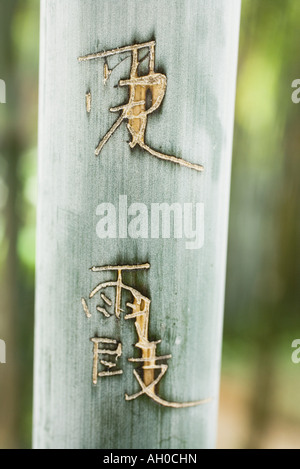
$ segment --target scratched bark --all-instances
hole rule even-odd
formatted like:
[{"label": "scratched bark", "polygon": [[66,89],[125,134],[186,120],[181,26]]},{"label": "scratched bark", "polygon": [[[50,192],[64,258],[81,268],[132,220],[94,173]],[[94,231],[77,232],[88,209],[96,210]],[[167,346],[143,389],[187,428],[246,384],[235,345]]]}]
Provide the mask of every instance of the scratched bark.
[{"label": "scratched bark", "polygon": [[[233,122],[240,0],[42,0],[41,31],[38,234],[35,357],[34,444],[36,448],[208,448],[215,446],[221,347]],[[114,272],[108,275],[88,270],[93,266],[150,263],[151,269],[123,274],[126,282],[151,299],[149,334],[151,340],[161,340],[159,355],[172,355],[167,372],[159,384],[158,393],[163,399],[174,402],[188,402],[213,397],[212,401],[196,407],[175,409],[163,407],[144,395],[127,402],[124,395],[141,391],[133,374],[134,364],[126,360],[137,356],[133,346],[137,340],[133,322],[108,318],[93,309],[89,319],[84,311],[82,301],[99,282],[115,279]],[[127,102],[128,89],[115,86],[119,79],[129,79],[130,59],[126,59],[110,74],[102,59],[83,62],[77,60],[79,56],[155,40],[155,71],[167,77],[166,93],[160,108],[148,116],[145,141],[150,148],[204,167],[203,173],[157,158],[137,145],[134,149],[129,148],[130,135],[123,122],[95,158],[95,148],[119,116],[108,112],[110,108]],[[118,207],[119,195],[128,195],[128,203],[143,202],[150,209],[151,203],[205,203],[205,243],[200,250],[186,250],[185,239],[98,239],[96,232],[97,217],[96,206],[107,201]],[[123,342],[123,352],[118,364],[124,374],[108,377],[99,377],[97,385],[93,385],[93,337],[105,337]],[[103,82],[103,67],[107,83]]]}]

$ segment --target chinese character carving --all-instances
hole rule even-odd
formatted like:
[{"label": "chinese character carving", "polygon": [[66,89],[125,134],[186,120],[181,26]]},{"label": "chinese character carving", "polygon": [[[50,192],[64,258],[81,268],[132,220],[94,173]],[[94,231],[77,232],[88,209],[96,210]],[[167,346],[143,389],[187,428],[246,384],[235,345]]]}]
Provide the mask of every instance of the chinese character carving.
[{"label": "chinese character carving", "polygon": [[[114,315],[117,320],[121,320],[121,314],[124,313],[124,319],[134,321],[137,338],[135,346],[140,352],[140,357],[136,358],[128,358],[128,362],[141,365],[132,371],[140,387],[139,391],[132,395],[125,394],[125,399],[129,401],[133,400],[144,394],[160,405],[176,408],[191,407],[209,402],[212,399],[207,399],[191,402],[182,403],[172,402],[162,399],[157,393],[156,387],[168,370],[168,366],[165,362],[173,357],[169,355],[158,356],[157,351],[157,347],[161,340],[155,341],[151,341],[149,337],[150,305],[151,300],[131,286],[124,283],[123,278],[123,272],[144,269],[150,269],[149,263],[139,265],[125,265],[92,267],[91,271],[95,273],[116,271],[118,278],[114,281],[108,281],[100,283],[92,290],[89,296],[90,300],[98,294],[104,305],[96,307],[97,311],[102,314],[104,318],[110,318],[112,313],[106,309],[114,304],[112,300],[105,295],[103,291],[108,287],[113,287],[115,291]],[[97,384],[98,377],[111,376],[124,373],[116,368],[118,359],[122,353],[122,344],[113,339],[106,339],[94,337],[90,340],[94,343],[93,358],[93,383]],[[123,291],[128,291],[132,298],[132,301],[125,304],[132,311],[127,315],[122,309],[122,297]],[[115,356],[114,361],[100,360],[105,369],[99,372],[98,369],[100,355],[110,357]],[[86,300],[82,298],[82,306],[87,318],[91,317]]]},{"label": "chinese character carving", "polygon": [[[99,338],[95,337],[90,340],[94,343],[93,358],[93,384],[97,385],[97,377],[101,377],[119,375],[124,372],[121,370],[114,370],[117,366],[116,360],[122,355],[122,344],[113,339],[103,338]],[[100,362],[106,369],[103,371],[98,372],[99,355],[110,356],[115,356],[115,362],[104,360],[100,360]],[[107,348],[110,344],[118,346],[113,350],[109,348],[103,349],[99,348],[100,344],[104,344]]]},{"label": "chinese character carving", "polygon": [[[203,166],[191,163],[175,156],[167,155],[157,151],[147,145],[145,141],[145,133],[149,115],[159,108],[165,96],[167,84],[167,79],[164,74],[155,72],[155,41],[150,41],[145,43],[132,45],[101,52],[86,55],[78,58],[79,62],[83,62],[95,59],[104,59],[104,83],[106,83],[114,69],[109,69],[107,61],[110,57],[118,54],[131,53],[131,66],[129,79],[119,80],[119,87],[129,87],[129,99],[127,103],[114,107],[110,108],[110,112],[119,112],[120,114],[118,118],[101,140],[95,151],[96,156],[99,155],[104,146],[121,124],[126,120],[128,130],[131,136],[131,141],[129,144],[131,148],[138,146],[153,156],[198,171],[203,171]],[[139,64],[149,56],[149,67],[148,74],[144,75],[139,75]],[[138,54],[146,49],[148,51],[147,55],[140,59]],[[150,93],[151,98],[149,108],[147,105],[147,93]]]}]

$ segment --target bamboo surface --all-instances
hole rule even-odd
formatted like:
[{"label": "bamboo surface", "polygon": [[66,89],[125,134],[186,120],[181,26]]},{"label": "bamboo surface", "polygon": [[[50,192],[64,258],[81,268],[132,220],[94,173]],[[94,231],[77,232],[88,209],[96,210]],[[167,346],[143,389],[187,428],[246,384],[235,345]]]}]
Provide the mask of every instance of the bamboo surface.
[{"label": "bamboo surface", "polygon": [[[222,331],[233,124],[240,7],[240,0],[41,0],[39,152],[39,186],[35,357],[34,448],[209,448],[215,446]],[[99,282],[116,280],[116,273],[90,270],[94,266],[146,264],[151,268],[122,274],[124,280],[151,300],[149,335],[152,341],[163,341],[156,347],[159,355],[172,355],[157,392],[165,400],[181,403],[211,398],[210,402],[192,408],[167,408],[144,395],[130,401],[125,400],[125,394],[139,393],[140,387],[133,374],[134,364],[127,361],[129,357],[138,357],[134,344],[138,341],[133,321],[106,317],[91,308],[86,315],[82,305],[82,297],[90,309],[89,294]],[[124,121],[105,144],[97,158],[94,150],[119,115],[108,110],[128,101],[128,87],[116,87],[118,79],[129,79],[130,58],[123,61],[104,84],[103,77],[104,59],[78,61],[78,57],[155,40],[155,72],[167,76],[166,94],[159,108],[148,116],[145,143],[157,152],[179,158],[204,168],[201,172],[155,157],[139,145],[129,148],[130,135]],[[98,239],[96,228],[99,218],[96,212],[98,204],[109,202],[118,208],[120,195],[126,195],[128,205],[138,201],[150,208],[153,203],[204,203],[204,246],[198,250],[186,249],[186,239],[136,239],[121,237],[114,239]],[[118,363],[124,374],[100,378],[93,385],[93,337],[110,337],[122,342],[123,352]]]}]

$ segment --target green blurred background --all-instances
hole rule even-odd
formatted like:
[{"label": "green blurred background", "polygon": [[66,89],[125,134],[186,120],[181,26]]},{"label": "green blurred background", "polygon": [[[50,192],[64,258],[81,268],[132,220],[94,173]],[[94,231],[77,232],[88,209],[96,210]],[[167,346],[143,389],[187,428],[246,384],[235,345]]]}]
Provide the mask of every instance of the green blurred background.
[{"label": "green blurred background", "polygon": [[[300,106],[291,102],[291,82],[300,76],[300,0],[243,0],[239,60],[232,180],[222,376],[218,444],[218,448],[300,448],[300,365],[291,363],[292,341],[300,336],[300,239],[299,235],[300,213]],[[37,148],[39,0],[0,0],[0,78],[7,82],[7,104],[0,106],[0,338],[6,340],[8,365],[0,365],[0,448],[27,448],[31,446],[34,294],[35,258],[35,219],[37,192]]]}]

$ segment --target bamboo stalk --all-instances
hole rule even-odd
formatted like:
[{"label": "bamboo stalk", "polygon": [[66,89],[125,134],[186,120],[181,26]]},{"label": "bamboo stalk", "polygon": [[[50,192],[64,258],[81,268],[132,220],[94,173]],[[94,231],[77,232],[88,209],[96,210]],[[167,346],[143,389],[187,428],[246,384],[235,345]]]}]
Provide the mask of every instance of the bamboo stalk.
[{"label": "bamboo stalk", "polygon": [[215,446],[220,364],[235,84],[240,7],[240,0],[125,0],[42,0],[41,19],[41,38],[39,187],[35,363],[34,447],[41,448],[206,448]]}]

